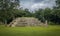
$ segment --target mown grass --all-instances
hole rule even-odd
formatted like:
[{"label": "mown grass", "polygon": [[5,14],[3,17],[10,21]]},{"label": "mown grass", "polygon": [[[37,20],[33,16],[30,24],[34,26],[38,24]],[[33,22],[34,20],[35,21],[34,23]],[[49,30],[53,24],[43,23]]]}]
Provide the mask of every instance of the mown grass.
[{"label": "mown grass", "polygon": [[60,36],[60,26],[56,25],[58,26],[55,25],[54,26],[42,27],[8,27],[0,26],[0,36]]}]

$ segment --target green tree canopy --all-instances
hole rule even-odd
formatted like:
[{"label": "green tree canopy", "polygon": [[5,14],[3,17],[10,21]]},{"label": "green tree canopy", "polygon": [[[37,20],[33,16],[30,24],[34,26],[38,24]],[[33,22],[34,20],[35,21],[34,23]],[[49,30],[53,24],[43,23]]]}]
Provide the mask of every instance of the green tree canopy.
[{"label": "green tree canopy", "polygon": [[20,1],[18,0],[0,0],[0,20],[1,18],[4,22],[5,21],[6,24],[7,20],[14,17],[14,13],[15,11],[14,10],[18,8],[19,4]]}]

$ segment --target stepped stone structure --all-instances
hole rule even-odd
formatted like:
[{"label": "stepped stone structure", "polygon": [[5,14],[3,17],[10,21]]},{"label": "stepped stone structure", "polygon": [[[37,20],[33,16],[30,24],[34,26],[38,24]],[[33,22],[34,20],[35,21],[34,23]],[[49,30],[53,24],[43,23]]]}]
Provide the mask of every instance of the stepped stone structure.
[{"label": "stepped stone structure", "polygon": [[30,26],[41,26],[43,24],[47,25],[47,23],[43,23],[38,20],[37,18],[29,17],[20,17],[18,18],[17,18],[11,22],[8,26],[13,27],[19,27]]}]

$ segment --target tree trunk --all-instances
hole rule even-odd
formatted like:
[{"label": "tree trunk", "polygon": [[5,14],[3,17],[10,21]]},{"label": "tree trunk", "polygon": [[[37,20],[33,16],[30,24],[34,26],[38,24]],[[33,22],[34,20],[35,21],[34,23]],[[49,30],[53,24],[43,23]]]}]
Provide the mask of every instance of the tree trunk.
[{"label": "tree trunk", "polygon": [[5,20],[5,26],[7,26],[7,20]]},{"label": "tree trunk", "polygon": [[46,20],[45,26],[48,27],[48,21]]}]

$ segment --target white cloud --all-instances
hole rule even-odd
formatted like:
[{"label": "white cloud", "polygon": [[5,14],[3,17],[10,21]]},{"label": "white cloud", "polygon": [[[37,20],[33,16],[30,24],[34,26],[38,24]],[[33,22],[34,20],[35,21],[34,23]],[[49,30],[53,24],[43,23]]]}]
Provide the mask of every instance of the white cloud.
[{"label": "white cloud", "polygon": [[34,3],[31,7],[32,10],[42,8],[43,9],[48,7],[49,8],[53,8],[54,5],[55,7],[55,0],[44,0],[44,1],[36,3]]},{"label": "white cloud", "polygon": [[[55,0],[40,0],[42,1],[38,0],[35,0],[35,3],[34,0],[23,0],[22,2],[21,0],[21,5],[23,8],[27,8],[31,10],[42,8],[47,8],[45,7],[53,8],[51,7],[55,6]],[[36,1],[37,1],[37,2],[36,3]]]},{"label": "white cloud", "polygon": [[37,3],[33,5],[32,4],[31,8],[34,9],[42,8],[45,4],[41,3]]}]

